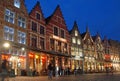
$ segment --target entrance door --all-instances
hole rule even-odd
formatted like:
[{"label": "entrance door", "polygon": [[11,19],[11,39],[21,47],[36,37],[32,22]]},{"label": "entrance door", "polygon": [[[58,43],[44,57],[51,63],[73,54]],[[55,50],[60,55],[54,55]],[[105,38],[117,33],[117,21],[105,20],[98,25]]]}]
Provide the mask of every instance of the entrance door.
[{"label": "entrance door", "polygon": [[19,74],[17,73],[18,67],[18,57],[16,56],[11,56],[10,59],[11,69],[14,69],[15,73],[15,75]]}]

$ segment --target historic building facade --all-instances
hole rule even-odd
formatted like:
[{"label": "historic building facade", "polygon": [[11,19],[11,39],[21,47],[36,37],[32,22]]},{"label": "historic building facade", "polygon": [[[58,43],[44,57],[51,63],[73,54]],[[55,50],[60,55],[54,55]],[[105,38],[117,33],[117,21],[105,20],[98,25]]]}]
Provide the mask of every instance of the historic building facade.
[{"label": "historic building facade", "polygon": [[98,32],[95,37],[94,35],[93,37],[92,37],[94,42],[95,52],[95,57],[96,61],[95,72],[104,72],[105,71],[104,62],[104,50],[102,40]]},{"label": "historic building facade", "polygon": [[94,42],[90,34],[88,27],[86,28],[86,32],[80,35],[82,36],[83,47],[84,61],[84,71],[85,73],[89,73],[94,72],[96,68],[95,69],[96,64],[95,55],[96,57],[95,52]]},{"label": "historic building facade", "polygon": [[81,69],[83,72],[83,66],[84,62],[83,64],[84,60],[83,54],[82,43],[82,38],[79,31],[76,21],[75,20],[72,30],[68,33],[70,33],[71,39],[71,68],[72,70],[77,69]]},{"label": "historic building facade", "polygon": [[105,36],[103,40],[104,53],[104,66],[107,70],[107,67],[109,70],[112,65],[111,55],[113,54],[110,53],[110,49],[111,47],[109,41]]},{"label": "historic building facade", "polygon": [[29,30],[28,41],[29,39],[28,43],[29,47],[28,58],[28,66],[29,70],[33,70],[31,71],[35,70],[40,73],[42,70],[46,69],[47,65],[46,64],[47,60],[46,62],[47,58],[45,57],[47,57],[45,52],[44,52],[46,49],[46,32],[45,19],[42,12],[41,7],[39,2],[37,2],[35,6],[33,8],[29,14]]},{"label": "historic building facade", "polygon": [[47,50],[49,55],[48,58],[48,63],[52,62],[55,67],[57,71],[63,69],[61,70],[69,69],[70,67],[70,57],[69,59],[70,55],[70,38],[68,30],[66,26],[65,21],[64,19],[59,5],[58,5],[52,15],[47,18],[46,19],[46,50]]},{"label": "historic building facade", "polygon": [[[24,0],[1,0],[0,3],[0,28],[1,26],[0,31],[0,45],[1,43],[0,48],[0,54],[1,52],[0,57],[1,58],[0,61],[1,61],[5,59],[7,59],[9,62],[9,66],[11,70],[12,68],[15,72],[15,75],[20,75],[21,71],[21,69],[26,69],[26,64],[27,66],[26,62],[27,52],[27,35],[28,19],[28,14],[26,8],[24,4]],[[10,46],[10,47],[6,49],[2,44],[6,44],[5,43]]]},{"label": "historic building facade", "polygon": [[[74,24],[73,29],[69,32],[66,25],[62,12],[59,5],[58,5],[53,13],[48,18],[44,18],[39,2],[35,5],[29,14],[28,13],[24,4],[24,0],[1,0],[0,5],[0,38],[0,67],[1,65],[2,60],[7,59],[9,62],[9,68],[15,71],[15,75],[21,75],[22,70],[25,70],[26,74],[25,75],[30,74],[30,71],[36,70],[37,72],[41,74],[46,71],[48,65],[50,62],[54,66],[54,70],[56,74],[57,75],[61,75],[64,71],[73,70],[74,68],[78,69],[82,69],[85,73],[98,72],[102,72],[106,71],[106,68],[114,67],[115,71],[120,71],[120,67],[119,69],[120,63],[120,42],[112,40],[109,40],[105,38],[103,40],[101,39],[99,34],[96,34],[98,35],[92,37],[89,32],[88,28],[87,28],[85,33],[80,34],[76,21]],[[6,48],[6,46],[4,48],[3,44],[7,44],[7,46],[9,45],[11,47]],[[61,69],[63,72],[60,73]]]},{"label": "historic building facade", "polygon": [[119,53],[120,47],[120,43],[118,41],[112,40],[110,38],[109,42],[111,47],[110,49],[111,59],[112,64],[111,65],[114,69],[116,71],[120,71],[120,63],[119,65],[120,61],[120,51]]}]

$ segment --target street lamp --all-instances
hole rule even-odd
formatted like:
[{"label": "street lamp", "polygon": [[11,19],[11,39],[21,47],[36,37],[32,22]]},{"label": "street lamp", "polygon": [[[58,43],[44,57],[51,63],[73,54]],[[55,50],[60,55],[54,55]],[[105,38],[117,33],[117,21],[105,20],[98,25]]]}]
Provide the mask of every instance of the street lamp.
[{"label": "street lamp", "polygon": [[6,43],[3,44],[3,47],[8,48],[10,47],[10,44],[6,42]]},{"label": "street lamp", "polygon": [[21,48],[23,52],[25,49],[23,46],[22,48]]}]

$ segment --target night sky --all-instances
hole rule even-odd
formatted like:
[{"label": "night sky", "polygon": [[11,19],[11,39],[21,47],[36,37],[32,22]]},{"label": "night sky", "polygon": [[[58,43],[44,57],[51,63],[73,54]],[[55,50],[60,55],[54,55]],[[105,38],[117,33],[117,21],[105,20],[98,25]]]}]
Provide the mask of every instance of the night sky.
[{"label": "night sky", "polygon": [[61,10],[67,26],[69,30],[71,30],[73,26],[74,21],[77,21],[77,23],[79,27],[80,32],[82,33],[86,31],[86,26],[88,26],[91,34],[93,37],[98,31],[102,39],[105,35],[108,39],[119,40],[120,42],[120,0],[25,0],[25,4],[27,8],[28,12],[30,12],[32,8],[33,8],[37,1],[39,1],[45,18],[51,15],[55,9],[57,5],[60,5]]}]

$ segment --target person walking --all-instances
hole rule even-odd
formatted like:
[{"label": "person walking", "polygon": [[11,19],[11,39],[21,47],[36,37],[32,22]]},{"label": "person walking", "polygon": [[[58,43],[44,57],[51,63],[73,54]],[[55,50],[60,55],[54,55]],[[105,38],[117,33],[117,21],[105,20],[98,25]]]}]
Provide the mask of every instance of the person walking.
[{"label": "person walking", "polygon": [[113,76],[114,69],[112,65],[111,67],[111,72]]},{"label": "person walking", "polygon": [[74,74],[76,77],[77,73],[77,70],[75,66],[74,70]]},{"label": "person walking", "polygon": [[105,67],[106,71],[106,75],[110,74],[109,73],[109,68],[107,67]]},{"label": "person walking", "polygon": [[[8,71],[8,61],[5,59],[4,59],[1,66],[2,72],[2,81],[4,81],[6,80],[4,79],[9,76]],[[7,79],[8,79],[9,78],[7,78]]]},{"label": "person walking", "polygon": [[51,63],[48,65],[48,79],[52,80],[53,67]]}]

